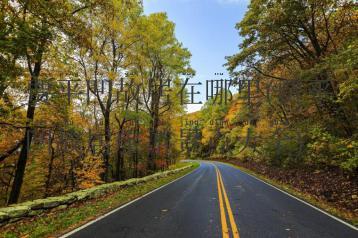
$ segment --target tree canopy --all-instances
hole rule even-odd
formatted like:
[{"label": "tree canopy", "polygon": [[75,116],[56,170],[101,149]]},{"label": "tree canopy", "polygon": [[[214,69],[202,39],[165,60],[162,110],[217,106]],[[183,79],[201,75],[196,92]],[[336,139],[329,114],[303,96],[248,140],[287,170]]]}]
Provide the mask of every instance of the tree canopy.
[{"label": "tree canopy", "polygon": [[181,75],[188,72],[194,72],[190,67],[190,53],[174,35],[175,26],[164,13],[144,15],[141,2],[134,0],[115,0],[47,1],[43,0],[27,1],[1,1],[0,29],[0,158],[1,204],[9,204],[30,199],[58,194],[106,182],[141,176],[166,168],[179,159],[175,152],[179,149],[176,144],[170,119],[182,114],[184,107],[177,98],[182,84]]}]

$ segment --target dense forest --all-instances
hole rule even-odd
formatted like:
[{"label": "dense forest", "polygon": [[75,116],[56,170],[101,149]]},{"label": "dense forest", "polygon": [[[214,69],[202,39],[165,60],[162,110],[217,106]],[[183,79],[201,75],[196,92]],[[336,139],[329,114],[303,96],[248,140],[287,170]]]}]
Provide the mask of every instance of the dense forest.
[{"label": "dense forest", "polygon": [[57,1],[35,0],[5,0],[0,2],[0,191],[0,205],[11,204],[32,199],[51,196],[89,187],[105,182],[124,180],[133,177],[139,177],[168,167],[176,161],[179,148],[175,140],[172,119],[184,113],[184,107],[177,96],[182,90],[182,76],[195,74],[189,64],[191,54],[176,38],[174,32],[175,26],[163,12],[144,16],[142,1],[132,0],[71,0]]},{"label": "dense forest", "polygon": [[[342,194],[347,201],[346,207],[357,212],[358,136],[357,132],[358,92],[357,68],[358,64],[358,24],[357,5],[352,1],[325,0],[321,1],[279,1],[255,0],[250,3],[244,19],[235,26],[243,38],[239,53],[228,57],[226,66],[234,79],[234,83],[239,89],[239,93],[234,94],[230,103],[220,103],[225,89],[217,90],[216,97],[207,102],[201,111],[191,114],[187,118],[187,128],[193,136],[187,138],[187,155],[193,157],[224,159],[238,161],[265,174],[272,168],[276,168],[270,175],[277,178],[282,171],[290,170],[283,182],[293,183],[293,178],[303,171],[308,171],[298,179],[297,186],[305,186],[307,190],[319,190],[328,200],[333,199],[339,189],[343,189]],[[308,181],[320,177],[322,181]],[[320,171],[330,171],[321,176]]]},{"label": "dense forest", "polygon": [[[357,3],[349,0],[284,0],[278,1],[252,0],[244,17],[236,26],[242,40],[237,54],[227,57],[226,67],[231,76],[230,83],[236,90],[216,86],[212,95],[200,111],[186,115],[185,82],[196,74],[190,65],[191,54],[175,36],[175,24],[168,20],[166,13],[144,14],[141,0],[69,0],[57,1],[35,0],[2,0],[0,7],[0,206],[38,198],[48,197],[94,186],[98,184],[143,176],[167,168],[181,158],[208,158],[246,163],[254,169],[258,167],[273,174],[286,173],[286,183],[294,183],[312,190],[320,190],[318,195],[342,201],[345,208],[358,211],[358,134],[357,130],[358,96],[358,26]],[[337,198],[333,198],[339,189],[343,190]],[[220,83],[226,85],[227,79],[219,79]],[[289,179],[304,173],[294,181]],[[325,183],[329,188],[318,188]],[[308,182],[308,178],[321,180]],[[333,175],[336,182],[330,183]]]},{"label": "dense forest", "polygon": [[0,237],[272,237],[356,237],[358,226],[358,5],[357,0],[187,0],[142,2],[145,0],[0,0]]}]

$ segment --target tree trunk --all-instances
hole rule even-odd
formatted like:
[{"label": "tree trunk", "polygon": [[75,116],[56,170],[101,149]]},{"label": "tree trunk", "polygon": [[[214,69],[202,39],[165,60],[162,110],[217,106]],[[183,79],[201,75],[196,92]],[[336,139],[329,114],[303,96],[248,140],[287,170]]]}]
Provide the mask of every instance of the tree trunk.
[{"label": "tree trunk", "polygon": [[168,168],[171,164],[170,157],[170,147],[171,133],[169,128],[167,128],[166,135],[166,142],[165,140],[166,144],[166,165]]},{"label": "tree trunk", "polygon": [[123,143],[122,139],[123,131],[123,126],[121,126],[118,133],[117,149],[117,153],[116,170],[116,180],[119,181],[124,179],[124,166],[123,149]]},{"label": "tree trunk", "polygon": [[76,176],[74,170],[75,172],[75,161],[73,160],[70,161],[70,166],[69,175],[71,179],[71,190],[74,191],[76,187]]},{"label": "tree trunk", "polygon": [[136,114],[134,134],[135,138],[135,149],[133,155],[134,164],[135,170],[135,177],[138,177],[138,158],[139,150],[138,152],[139,140],[140,128],[138,116],[139,108],[139,98],[137,95],[136,104]]},{"label": "tree trunk", "polygon": [[104,181],[107,182],[109,181],[109,169],[110,151],[111,134],[110,127],[110,115],[108,110],[105,114],[104,118],[105,126],[105,142],[103,155],[104,161],[105,170],[104,175]]},{"label": "tree trunk", "polygon": [[156,158],[156,149],[157,131],[159,122],[158,117],[159,116],[154,113],[152,116],[151,123],[149,131],[149,146],[148,165],[148,170],[152,172],[156,170],[156,166],[155,162]]},{"label": "tree trunk", "polygon": [[45,185],[45,192],[44,197],[48,197],[49,195],[49,191],[52,174],[53,168],[53,164],[55,156],[55,154],[54,147],[52,146],[54,139],[54,133],[52,134],[50,134],[49,145],[49,153],[50,159],[48,167],[48,173]]},{"label": "tree trunk", "polygon": [[156,170],[156,166],[155,162],[156,158],[156,153],[157,135],[159,123],[159,112],[160,94],[159,90],[155,89],[153,92],[152,96],[151,105],[151,116],[149,132],[149,149],[148,160],[147,169],[151,172],[155,171]]},{"label": "tree trunk", "polygon": [[36,106],[37,95],[38,79],[41,69],[41,60],[35,63],[34,71],[31,77],[30,88],[30,93],[28,102],[28,106],[26,119],[27,119],[25,132],[23,137],[21,150],[18,161],[16,167],[15,175],[10,194],[8,201],[8,204],[12,204],[17,203],[20,195],[21,187],[23,183],[23,180],[29,152],[33,135],[33,131],[32,124],[34,118]]}]

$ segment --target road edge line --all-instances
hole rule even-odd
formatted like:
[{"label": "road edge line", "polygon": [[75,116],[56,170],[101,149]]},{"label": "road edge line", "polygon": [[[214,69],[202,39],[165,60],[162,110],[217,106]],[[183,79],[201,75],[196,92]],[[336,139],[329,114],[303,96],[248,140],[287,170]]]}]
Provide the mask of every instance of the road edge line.
[{"label": "road edge line", "polygon": [[94,219],[95,220],[90,221],[75,229],[71,231],[60,236],[58,237],[61,238],[66,238],[89,226],[120,210],[130,205],[143,198],[148,196],[153,193],[187,176],[191,174],[195,171],[196,171],[202,166],[200,162],[200,166],[188,173],[174,180],[155,189],[127,203],[126,203],[119,207]]},{"label": "road edge line", "polygon": [[307,202],[302,199],[295,196],[271,184],[244,171],[234,165],[217,161],[216,162],[226,165],[230,166],[251,177],[279,191],[297,200],[322,213],[339,222],[345,225],[354,230],[358,231],[358,227],[355,226],[333,215]]}]

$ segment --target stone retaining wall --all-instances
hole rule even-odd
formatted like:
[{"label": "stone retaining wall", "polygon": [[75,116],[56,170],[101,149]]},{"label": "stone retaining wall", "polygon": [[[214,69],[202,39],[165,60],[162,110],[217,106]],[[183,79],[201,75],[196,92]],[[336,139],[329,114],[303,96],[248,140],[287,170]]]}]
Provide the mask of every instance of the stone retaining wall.
[{"label": "stone retaining wall", "polygon": [[128,180],[104,184],[87,189],[74,192],[66,194],[62,196],[52,197],[30,201],[9,206],[9,207],[0,208],[0,226],[4,225],[10,222],[15,222],[27,217],[35,216],[50,210],[53,209],[63,209],[72,204],[78,202],[90,199],[97,198],[109,193],[114,192],[124,187],[132,186],[138,184],[161,178],[184,170],[189,168],[193,166],[193,164],[177,169],[156,173],[145,177],[139,178],[133,178]]}]

